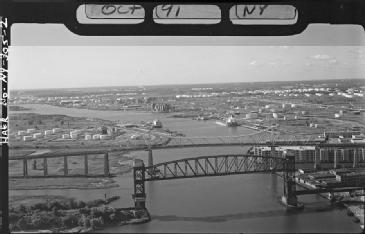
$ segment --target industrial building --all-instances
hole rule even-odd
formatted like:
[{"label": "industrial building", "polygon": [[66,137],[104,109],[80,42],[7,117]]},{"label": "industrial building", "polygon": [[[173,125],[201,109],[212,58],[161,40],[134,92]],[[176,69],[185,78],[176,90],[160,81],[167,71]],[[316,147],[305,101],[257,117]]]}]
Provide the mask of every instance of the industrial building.
[{"label": "industrial building", "polygon": [[169,104],[165,103],[152,103],[151,106],[152,111],[159,112],[169,112],[173,111],[173,107]]},{"label": "industrial building", "polygon": [[[273,157],[285,157],[285,155],[291,155],[295,156],[296,163],[312,163],[317,165],[317,167],[320,165],[327,168],[340,167],[350,167],[357,164],[365,164],[365,148],[355,150],[356,148],[353,149],[349,148],[344,149],[340,148],[336,149],[330,148],[317,148],[314,146],[289,146],[285,147],[274,147]],[[253,151],[254,155],[267,157],[271,157],[271,147],[263,146],[254,146]],[[316,155],[318,155],[318,159],[316,161]]]}]

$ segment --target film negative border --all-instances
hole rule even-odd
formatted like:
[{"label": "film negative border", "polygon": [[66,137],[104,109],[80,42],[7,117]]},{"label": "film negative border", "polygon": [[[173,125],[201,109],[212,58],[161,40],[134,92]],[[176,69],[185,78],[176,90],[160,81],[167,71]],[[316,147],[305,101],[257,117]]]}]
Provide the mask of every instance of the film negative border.
[{"label": "film negative border", "polygon": [[[172,0],[159,1],[141,0],[132,1],[112,0],[105,1],[99,0],[60,0],[56,1],[48,0],[29,0],[27,1],[18,1],[8,2],[11,15],[11,22],[16,23],[58,23],[65,24],[68,29],[74,33],[81,35],[126,36],[285,36],[298,34],[304,31],[310,23],[350,24],[362,25],[365,29],[365,1],[361,0],[239,0],[226,2],[220,1],[194,1]],[[247,25],[233,24],[230,18],[230,9],[237,4],[259,4],[282,5],[291,5],[298,10],[298,19],[296,23],[292,25]],[[145,11],[144,22],[136,24],[82,24],[78,22],[76,13],[79,6],[86,4],[137,4],[142,6]],[[215,5],[219,7],[221,11],[221,19],[219,23],[203,25],[201,24],[160,24],[155,22],[153,16],[153,11],[157,6],[162,4],[182,4]]]},{"label": "film negative border", "polygon": [[[302,33],[310,23],[351,24],[361,25],[365,29],[365,0],[238,0],[229,2],[217,1],[202,1],[166,0],[162,1],[140,0],[133,1],[113,0],[104,1],[100,0],[35,0],[19,1],[1,0],[0,5],[0,22],[1,26],[0,41],[1,62],[0,66],[1,88],[1,135],[0,178],[1,198],[0,203],[2,211],[0,233],[9,233],[8,220],[8,114],[7,102],[9,94],[8,89],[8,58],[10,42],[10,28],[13,23],[52,23],[65,24],[69,30],[79,35],[142,36],[247,36],[292,35]],[[229,16],[229,9],[238,4],[287,4],[298,8],[298,22],[294,25],[233,25]],[[144,22],[139,24],[126,25],[116,24],[84,25],[77,22],[76,9],[83,4],[105,4],[107,3],[137,4],[143,6],[146,12]],[[197,4],[218,5],[222,13],[220,23],[212,25],[191,25],[171,24],[167,25],[155,23],[153,17],[153,9],[160,4]]]},{"label": "film negative border", "polygon": [[10,40],[10,26],[8,18],[0,15],[0,53],[1,61],[0,65],[1,93],[0,101],[2,110],[0,119],[1,129],[0,145],[1,149],[0,162],[0,172],[1,204],[1,228],[0,226],[1,233],[9,233],[8,224],[8,159],[8,104],[8,99],[9,95],[8,88],[8,60]]}]

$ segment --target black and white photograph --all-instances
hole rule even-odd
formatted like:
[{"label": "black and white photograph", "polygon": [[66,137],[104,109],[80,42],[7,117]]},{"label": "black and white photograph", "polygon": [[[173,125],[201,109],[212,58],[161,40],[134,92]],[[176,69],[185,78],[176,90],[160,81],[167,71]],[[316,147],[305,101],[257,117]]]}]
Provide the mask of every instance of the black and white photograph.
[{"label": "black and white photograph", "polygon": [[0,233],[364,233],[365,175],[365,13],[365,3],[361,0],[320,0],[314,1],[294,0],[262,1],[242,0],[226,3],[222,1],[183,1],[5,0],[0,5],[0,25],[1,129],[0,188],[1,194]]}]

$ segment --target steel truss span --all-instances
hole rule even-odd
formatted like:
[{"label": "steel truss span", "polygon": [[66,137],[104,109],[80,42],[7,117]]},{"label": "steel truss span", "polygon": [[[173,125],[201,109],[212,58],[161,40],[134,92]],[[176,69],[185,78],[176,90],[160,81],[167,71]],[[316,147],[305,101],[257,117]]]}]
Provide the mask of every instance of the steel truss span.
[{"label": "steel truss span", "polygon": [[286,171],[286,163],[287,159],[283,158],[246,155],[218,155],[216,156],[204,156],[193,158],[188,158],[177,160],[160,163],[149,167],[145,167],[145,181],[163,180],[185,178],[215,176],[219,176],[239,174],[261,173],[282,172]]},{"label": "steel truss span", "polygon": [[278,157],[270,157],[247,155],[217,155],[215,156],[202,156],[194,158],[188,158],[161,163],[146,167],[145,166],[142,160],[136,158],[133,173],[134,181],[134,191],[133,198],[135,203],[135,207],[139,209],[144,209],[146,206],[145,181],[150,181],[176,179],[215,176],[223,176],[239,174],[264,173],[284,172],[284,189],[283,200],[285,204],[294,207],[298,206],[297,198],[295,194],[295,183],[293,179],[295,170],[295,158],[292,156],[288,156],[284,158]]}]

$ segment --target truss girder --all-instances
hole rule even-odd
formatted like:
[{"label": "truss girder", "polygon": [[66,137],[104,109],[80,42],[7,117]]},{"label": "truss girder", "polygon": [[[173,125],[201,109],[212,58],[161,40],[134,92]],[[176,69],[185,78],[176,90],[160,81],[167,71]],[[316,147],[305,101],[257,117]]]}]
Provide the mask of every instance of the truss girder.
[{"label": "truss girder", "polygon": [[260,173],[268,173],[276,171],[285,171],[285,163],[286,159],[282,158],[247,155],[219,155],[217,156],[203,156],[194,158],[190,158],[171,161],[158,164],[148,167],[146,167],[145,174],[145,181],[172,179],[185,178],[208,176],[217,176],[237,174]]}]

